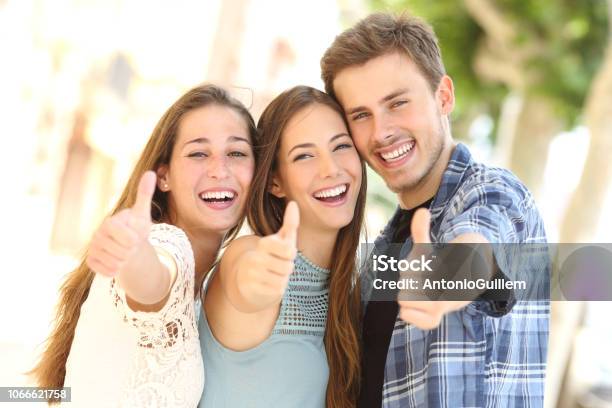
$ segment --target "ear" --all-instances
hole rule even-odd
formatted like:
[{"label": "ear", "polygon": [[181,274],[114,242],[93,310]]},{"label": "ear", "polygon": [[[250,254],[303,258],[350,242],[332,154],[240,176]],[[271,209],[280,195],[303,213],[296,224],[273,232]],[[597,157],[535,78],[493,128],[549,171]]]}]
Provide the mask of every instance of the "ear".
[{"label": "ear", "polygon": [[444,75],[441,79],[436,92],[436,100],[441,113],[445,115],[449,115],[453,111],[454,107],[455,100],[454,95],[454,88],[452,80],[448,75]]},{"label": "ear", "polygon": [[157,170],[156,172],[157,176],[157,185],[158,189],[164,192],[170,191],[171,186],[170,186],[168,181],[169,179],[168,171],[169,169],[168,165],[161,165]]},{"label": "ear", "polygon": [[273,176],[269,188],[268,187],[269,192],[278,198],[282,198],[286,197],[286,195],[282,186],[282,184],[278,176]]}]

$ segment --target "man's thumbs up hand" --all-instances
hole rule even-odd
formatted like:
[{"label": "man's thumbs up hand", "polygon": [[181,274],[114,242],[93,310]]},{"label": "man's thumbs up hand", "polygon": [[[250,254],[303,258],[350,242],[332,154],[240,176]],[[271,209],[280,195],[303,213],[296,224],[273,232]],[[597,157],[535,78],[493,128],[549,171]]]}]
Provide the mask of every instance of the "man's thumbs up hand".
[{"label": "man's thumbs up hand", "polygon": [[414,244],[424,244],[431,243],[430,234],[430,229],[431,215],[428,209],[423,208],[419,208],[415,213],[412,220],[411,227],[411,234]]},{"label": "man's thumbs up hand", "polygon": [[[446,301],[414,300],[398,300],[399,306],[399,315],[402,320],[419,328],[425,330],[435,329],[440,323],[445,314],[455,310],[459,310],[471,302],[467,301]],[[414,259],[423,255],[428,256],[432,253],[431,243],[430,232],[431,214],[426,208],[420,208],[414,214],[411,226],[411,233],[414,245],[408,258]],[[423,279],[420,279],[420,284],[423,285]]]}]

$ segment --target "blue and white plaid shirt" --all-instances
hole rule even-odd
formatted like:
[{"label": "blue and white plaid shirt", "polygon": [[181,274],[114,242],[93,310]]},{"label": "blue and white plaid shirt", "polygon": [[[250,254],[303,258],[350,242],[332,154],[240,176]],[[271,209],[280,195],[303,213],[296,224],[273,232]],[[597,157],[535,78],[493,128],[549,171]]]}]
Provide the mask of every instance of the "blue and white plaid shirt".
[{"label": "blue and white plaid shirt", "polygon": [[[539,407],[543,405],[550,308],[547,300],[518,300],[509,310],[499,311],[491,301],[476,300],[462,310],[446,314],[438,328],[431,330],[421,330],[397,318],[387,354],[383,392],[383,408],[428,407]],[[510,171],[490,167],[474,162],[466,146],[459,143],[454,150],[438,191],[431,204],[431,242],[446,243],[465,233],[480,233],[492,243],[546,243],[543,223],[531,195],[523,184]],[[377,252],[386,250],[393,236],[396,213],[375,243]],[[370,289],[373,276],[367,271],[362,277],[362,287]],[[494,251],[499,268],[504,272],[504,260]],[[405,245],[413,246],[410,237]],[[364,300],[369,297],[364,289]]]}]

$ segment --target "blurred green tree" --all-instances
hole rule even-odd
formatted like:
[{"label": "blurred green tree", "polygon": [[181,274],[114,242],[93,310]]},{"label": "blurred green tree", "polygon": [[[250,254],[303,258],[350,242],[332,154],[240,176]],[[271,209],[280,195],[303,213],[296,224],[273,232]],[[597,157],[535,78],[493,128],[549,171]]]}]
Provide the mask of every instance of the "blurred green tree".
[{"label": "blurred green tree", "polygon": [[589,88],[584,108],[584,121],[589,130],[590,138],[589,148],[579,184],[574,192],[569,204],[561,229],[560,242],[587,242],[592,241],[597,229],[600,215],[604,207],[605,197],[609,187],[609,182],[612,177],[612,162],[610,158],[612,154],[612,0],[607,0],[608,29],[606,53]]}]

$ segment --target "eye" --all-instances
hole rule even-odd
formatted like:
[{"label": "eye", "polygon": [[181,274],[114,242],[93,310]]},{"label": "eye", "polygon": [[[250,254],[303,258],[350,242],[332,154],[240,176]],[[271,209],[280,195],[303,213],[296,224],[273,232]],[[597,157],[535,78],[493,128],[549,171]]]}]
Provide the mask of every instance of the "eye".
[{"label": "eye", "polygon": [[229,153],[228,156],[235,157],[248,157],[246,156],[248,155],[241,151],[233,151]]},{"label": "eye", "polygon": [[355,121],[362,119],[363,119],[369,116],[370,115],[366,112],[360,112],[352,117],[352,120]]},{"label": "eye", "polygon": [[399,100],[397,101],[396,101],[391,104],[391,108],[396,108],[401,106],[409,102],[406,100]]},{"label": "eye", "polygon": [[353,148],[353,145],[349,143],[342,143],[335,147],[334,150],[335,151],[343,149],[349,149]]},{"label": "eye", "polygon": [[194,158],[202,158],[207,157],[209,156],[205,153],[200,151],[196,152],[193,152],[187,155],[187,157]]},{"label": "eye", "polygon": [[306,153],[302,153],[304,154],[300,154],[294,157],[293,162],[294,162],[306,159],[314,156],[311,156],[313,155]]}]

